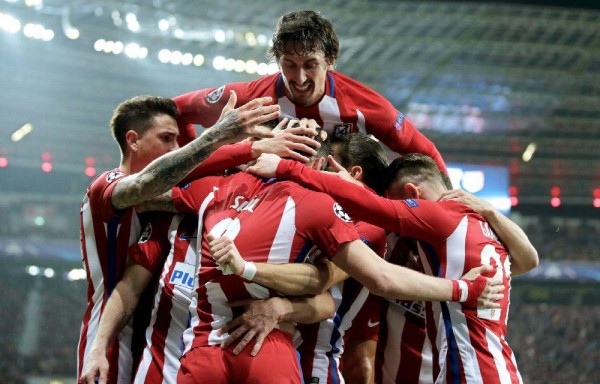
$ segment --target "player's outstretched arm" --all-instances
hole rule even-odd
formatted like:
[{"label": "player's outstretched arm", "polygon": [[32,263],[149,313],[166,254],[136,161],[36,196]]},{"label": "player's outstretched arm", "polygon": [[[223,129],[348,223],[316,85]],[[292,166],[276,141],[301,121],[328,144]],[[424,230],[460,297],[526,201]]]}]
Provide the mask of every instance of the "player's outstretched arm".
[{"label": "player's outstretched arm", "polygon": [[536,267],[539,263],[539,259],[537,251],[523,230],[517,224],[497,210],[489,203],[469,193],[462,190],[451,190],[441,194],[440,201],[454,200],[467,205],[484,217],[498,236],[501,242],[505,245],[509,252],[511,261],[511,273],[513,276],[527,272]]},{"label": "player's outstretched arm", "polygon": [[315,265],[306,263],[275,264],[246,262],[240,254],[235,245],[234,241],[226,237],[216,238],[209,234],[209,251],[217,264],[235,274],[289,296],[317,295],[326,291],[334,284],[347,278],[347,274],[331,263],[323,260]]},{"label": "player's outstretched arm", "polygon": [[425,275],[407,268],[388,263],[377,255],[361,241],[356,240],[342,244],[332,259],[334,263],[369,289],[373,294],[394,299],[433,301],[454,301],[463,303],[467,306],[477,306],[479,298],[484,298],[486,307],[491,308],[500,307],[496,301],[502,298],[503,285],[481,275],[480,273],[493,271],[491,266],[480,266],[479,272],[469,276],[472,280],[465,279],[457,280],[451,280]]},{"label": "player's outstretched arm", "polygon": [[164,155],[153,161],[140,172],[122,178],[115,187],[112,194],[112,204],[117,209],[123,209],[134,205],[165,192],[172,187],[182,179],[210,154],[222,145],[239,141],[249,136],[263,138],[273,136],[269,128],[259,125],[279,116],[279,105],[266,105],[273,100],[269,97],[255,99],[236,109],[232,109],[236,99],[233,92],[227,107],[231,109],[223,113],[222,118],[210,129],[208,133],[197,138],[185,146]]},{"label": "player's outstretched arm", "polygon": [[147,270],[141,266],[136,264],[131,264],[127,268],[123,277],[116,286],[107,302],[101,318],[96,336],[93,343],[91,351],[85,362],[80,379],[80,383],[85,384],[92,384],[96,383],[103,384],[107,382],[107,377],[109,365],[106,354],[109,347],[127,323],[133,314],[139,300],[139,297],[152,278],[152,274]]}]

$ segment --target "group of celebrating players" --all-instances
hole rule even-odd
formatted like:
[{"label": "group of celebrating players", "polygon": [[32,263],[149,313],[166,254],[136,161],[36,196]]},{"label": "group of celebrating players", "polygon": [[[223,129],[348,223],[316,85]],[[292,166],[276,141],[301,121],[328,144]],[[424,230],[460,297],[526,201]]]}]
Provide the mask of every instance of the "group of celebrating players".
[{"label": "group of celebrating players", "polygon": [[[278,20],[269,52],[281,71],[246,83],[235,83],[173,97],[137,96],[117,106],[110,125],[122,155],[119,167],[98,176],[89,186],[81,210],[82,255],[88,279],[88,304],[83,320],[78,351],[78,376],[81,383],[404,383],[522,383],[512,351],[506,341],[511,275],[527,272],[538,264],[537,252],[517,225],[485,202],[460,190],[453,190],[442,158],[436,147],[381,95],[333,69],[340,47],[332,24],[315,11],[288,12]],[[399,155],[390,164],[379,141]],[[196,138],[195,124],[207,128]]]}]

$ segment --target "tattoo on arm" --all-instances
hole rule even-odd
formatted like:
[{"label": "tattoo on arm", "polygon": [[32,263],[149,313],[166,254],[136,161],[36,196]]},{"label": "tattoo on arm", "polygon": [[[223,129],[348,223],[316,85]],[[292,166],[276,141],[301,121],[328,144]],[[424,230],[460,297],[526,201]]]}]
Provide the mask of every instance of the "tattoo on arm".
[{"label": "tattoo on arm", "polygon": [[166,192],[182,179],[221,145],[231,142],[242,133],[243,127],[236,111],[229,113],[206,134],[196,139],[185,146],[162,156],[152,162],[138,173],[126,177],[120,180],[113,190],[112,199],[113,206],[117,209],[123,209],[137,204]]}]

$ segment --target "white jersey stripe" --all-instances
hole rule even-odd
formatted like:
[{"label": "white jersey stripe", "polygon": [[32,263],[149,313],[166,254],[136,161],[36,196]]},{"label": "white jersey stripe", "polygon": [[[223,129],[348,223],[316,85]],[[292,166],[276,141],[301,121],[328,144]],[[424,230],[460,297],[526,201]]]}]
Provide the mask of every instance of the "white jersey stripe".
[{"label": "white jersey stripe", "polygon": [[367,135],[368,135],[367,130],[366,132],[365,118],[363,114],[360,110],[356,109],[357,115],[357,127],[360,133]]},{"label": "white jersey stripe", "polygon": [[444,276],[440,276],[449,279],[459,279],[463,274],[465,258],[465,248],[468,224],[468,217],[463,217],[453,233],[448,238],[446,246],[447,257],[446,266],[446,272]]},{"label": "white jersey stripe", "polygon": [[467,383],[476,383],[481,382],[482,378],[475,349],[472,346],[467,323],[465,315],[462,312],[460,303],[450,302],[445,303],[448,307],[453,334],[458,346],[460,357]]},{"label": "white jersey stripe", "polygon": [[489,351],[492,355],[498,372],[501,384],[511,384],[511,378],[510,373],[508,370],[506,362],[503,355],[503,343],[500,338],[488,329],[486,329],[486,338],[488,345]]},{"label": "white jersey stripe", "polygon": [[233,318],[233,309],[225,304],[228,300],[219,283],[212,282],[208,282],[203,285],[206,287],[206,296],[209,303],[211,304],[213,321],[211,323],[212,330],[208,337],[208,345],[215,345],[222,344],[229,334],[225,333],[219,336],[216,332]]},{"label": "white jersey stripe", "polygon": [[270,250],[267,262],[277,264],[288,263],[293,243],[292,240],[296,231],[295,219],[296,221],[295,203],[292,197],[288,197],[283,211],[281,217],[281,219]]},{"label": "white jersey stripe", "polygon": [[334,132],[335,125],[342,121],[338,103],[336,99],[329,96],[325,95],[322,99],[319,104],[319,110],[320,116],[323,121],[323,126],[322,128],[328,132]]}]

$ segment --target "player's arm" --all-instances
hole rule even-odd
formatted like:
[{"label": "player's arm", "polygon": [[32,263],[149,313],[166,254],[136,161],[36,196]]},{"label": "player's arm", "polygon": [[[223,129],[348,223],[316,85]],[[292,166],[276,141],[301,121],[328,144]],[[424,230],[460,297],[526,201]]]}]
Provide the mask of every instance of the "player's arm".
[{"label": "player's arm", "polygon": [[353,219],[365,221],[377,226],[391,230],[396,230],[399,225],[394,205],[390,200],[383,198],[372,192],[355,184],[341,179],[335,175],[314,170],[298,162],[292,160],[282,159],[275,155],[267,154],[259,157],[256,164],[248,168],[248,172],[264,177],[278,177],[293,180],[308,188],[328,194],[342,206],[350,215]]},{"label": "player's arm", "polygon": [[239,143],[223,146],[219,148],[185,177],[182,183],[188,182],[204,176],[208,175],[241,165],[256,159],[263,153],[270,153],[304,162],[308,162],[308,157],[300,153],[310,156],[315,154],[320,145],[316,140],[312,139],[317,133],[315,128],[304,125],[282,130],[288,123],[288,119],[284,118],[275,128],[273,137],[260,140],[244,141]]},{"label": "player's arm", "polygon": [[335,306],[329,291],[315,296],[287,298],[276,297],[265,300],[252,300],[230,304],[234,306],[247,306],[246,312],[231,321],[218,331],[222,333],[231,332],[221,347],[226,348],[237,340],[241,339],[232,352],[238,355],[253,339],[257,339],[250,355],[257,356],[265,338],[280,322],[310,324],[320,322],[333,316],[335,312]]},{"label": "player's arm", "polygon": [[137,264],[130,264],[126,269],[123,277],[117,284],[110,296],[105,307],[100,321],[98,330],[91,349],[90,355],[85,364],[80,382],[84,384],[91,384],[95,383],[95,378],[99,377],[99,383],[106,383],[109,364],[106,355],[108,348],[117,337],[119,333],[129,321],[137,306],[140,296],[151,280],[152,274],[145,268]]},{"label": "player's arm", "polygon": [[439,200],[455,200],[470,207],[483,216],[490,225],[501,241],[509,251],[511,262],[511,275],[518,275],[527,272],[536,267],[539,263],[538,253],[523,230],[515,223],[496,209],[489,203],[473,195],[461,190],[451,190],[443,193]]},{"label": "player's arm", "polygon": [[394,299],[433,301],[454,301],[461,302],[468,306],[475,306],[479,303],[489,308],[500,307],[495,301],[500,300],[503,296],[501,292],[504,288],[500,282],[494,282],[480,274],[492,271],[493,267],[484,265],[473,269],[460,280],[450,280],[426,275],[401,266],[391,264],[380,258],[361,241],[356,240],[342,244],[332,259],[334,263],[365,286],[372,294]]},{"label": "player's arm", "polygon": [[[279,105],[268,106],[263,104],[270,103],[271,97],[254,99],[238,109],[228,110],[212,129],[208,133],[197,138],[185,146],[164,155],[153,161],[140,172],[125,177],[119,180],[112,193],[111,199],[113,206],[117,209],[123,209],[136,204],[165,192],[177,183],[219,146],[239,141],[247,136],[262,137],[272,137],[271,131],[259,125],[279,116]],[[235,105],[235,93],[230,98],[231,105]]]},{"label": "player's arm", "polygon": [[329,261],[320,259],[315,265],[308,263],[275,264],[246,262],[240,254],[233,240],[227,237],[216,238],[208,234],[209,244],[209,251],[217,264],[227,268],[233,273],[254,282],[275,290],[283,294],[291,296],[314,295],[320,294],[326,291],[334,284],[345,279],[348,275]]}]

